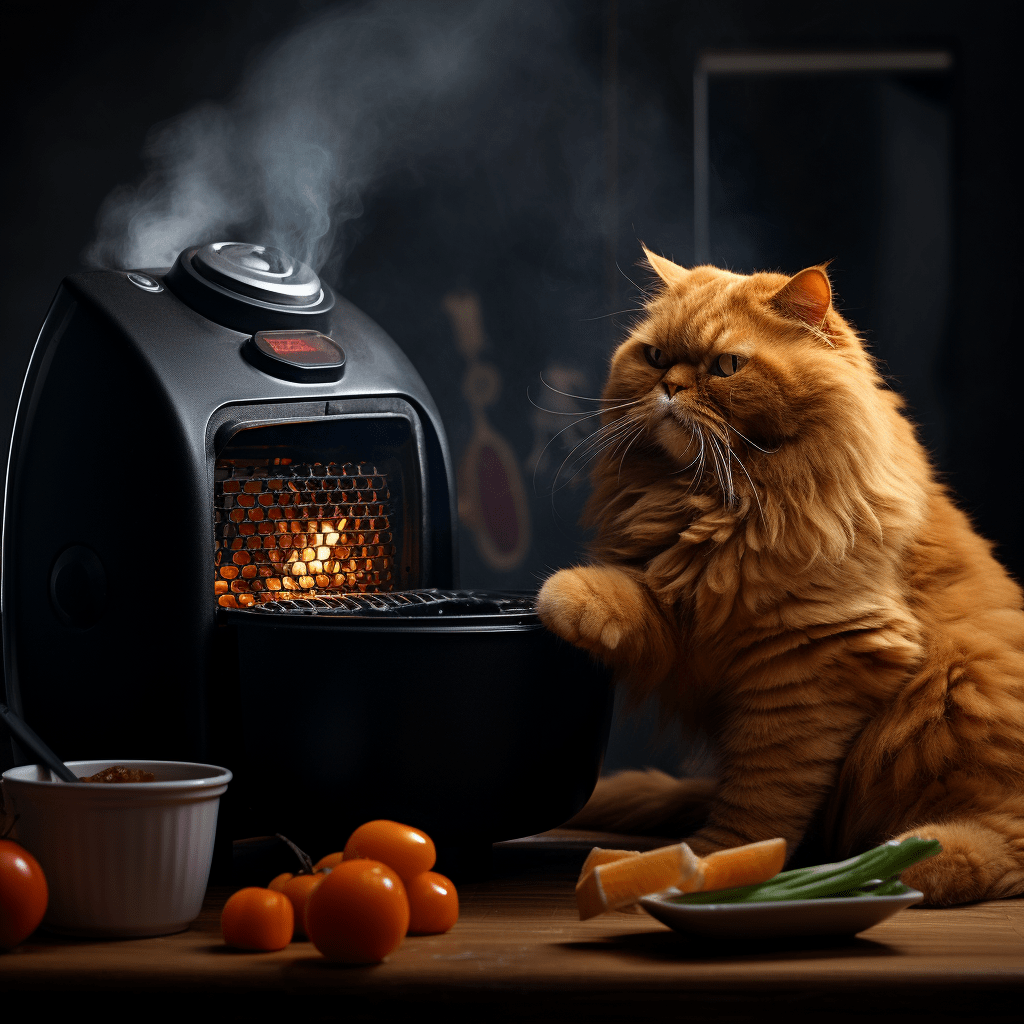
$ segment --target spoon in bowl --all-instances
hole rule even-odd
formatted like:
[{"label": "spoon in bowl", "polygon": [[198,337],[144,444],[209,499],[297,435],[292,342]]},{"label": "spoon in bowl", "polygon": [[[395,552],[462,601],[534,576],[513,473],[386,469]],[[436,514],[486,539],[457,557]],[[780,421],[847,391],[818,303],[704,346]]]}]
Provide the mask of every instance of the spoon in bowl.
[{"label": "spoon in bowl", "polygon": [[64,782],[76,782],[80,781],[27,724],[14,712],[4,704],[0,702],[0,719],[14,738],[35,754],[50,771]]}]

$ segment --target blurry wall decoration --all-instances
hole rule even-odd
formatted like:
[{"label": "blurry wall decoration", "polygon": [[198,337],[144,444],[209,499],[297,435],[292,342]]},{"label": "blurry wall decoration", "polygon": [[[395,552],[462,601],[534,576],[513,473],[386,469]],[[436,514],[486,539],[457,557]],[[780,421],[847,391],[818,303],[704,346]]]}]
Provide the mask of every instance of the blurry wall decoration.
[{"label": "blurry wall decoration", "polygon": [[490,568],[500,572],[510,571],[521,564],[530,547],[531,535],[529,507],[517,458],[511,446],[488,421],[486,409],[497,401],[502,385],[501,374],[495,366],[480,359],[485,342],[479,297],[473,292],[453,292],[444,297],[444,307],[451,320],[457,347],[467,364],[462,380],[462,394],[471,410],[472,434],[458,461],[459,519],[471,532],[478,552]]}]

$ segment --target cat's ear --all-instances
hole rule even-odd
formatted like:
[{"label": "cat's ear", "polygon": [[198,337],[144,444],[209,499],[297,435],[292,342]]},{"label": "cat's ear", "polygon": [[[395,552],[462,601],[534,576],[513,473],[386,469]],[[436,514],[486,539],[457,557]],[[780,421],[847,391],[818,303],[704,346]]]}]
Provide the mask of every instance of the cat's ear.
[{"label": "cat's ear", "polygon": [[643,251],[650,266],[666,285],[671,286],[684,283],[689,276],[690,271],[669,260],[650,251],[646,246],[642,245]]},{"label": "cat's ear", "polygon": [[793,277],[772,297],[771,304],[784,314],[795,317],[812,328],[819,329],[824,327],[826,317],[832,302],[832,291],[829,279],[824,267],[810,267],[800,272]]}]

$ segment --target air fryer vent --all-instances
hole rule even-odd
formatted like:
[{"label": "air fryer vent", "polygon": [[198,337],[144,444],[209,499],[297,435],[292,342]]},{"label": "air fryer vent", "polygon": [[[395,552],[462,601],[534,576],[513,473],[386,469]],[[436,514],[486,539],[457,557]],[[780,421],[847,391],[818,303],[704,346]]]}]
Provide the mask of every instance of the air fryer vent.
[{"label": "air fryer vent", "polygon": [[532,595],[512,592],[488,592],[424,589],[389,593],[334,594],[311,597],[298,597],[288,601],[263,603],[252,606],[248,611],[280,615],[318,615],[372,617],[377,618],[439,617],[534,614],[534,601]]}]

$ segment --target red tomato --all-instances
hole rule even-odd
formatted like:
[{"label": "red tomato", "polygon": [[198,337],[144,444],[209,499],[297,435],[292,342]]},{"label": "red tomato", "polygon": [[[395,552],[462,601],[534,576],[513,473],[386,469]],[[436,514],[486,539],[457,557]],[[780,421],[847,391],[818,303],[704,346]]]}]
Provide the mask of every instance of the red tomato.
[{"label": "red tomato", "polygon": [[295,923],[294,932],[296,938],[306,938],[305,925],[305,912],[308,901],[313,892],[328,875],[324,873],[294,875],[283,882],[278,890],[289,899],[293,906]]},{"label": "red tomato", "polygon": [[322,857],[313,867],[314,872],[320,871],[333,868],[342,861],[344,856],[343,852],[335,852]]},{"label": "red tomato", "polygon": [[0,840],[0,950],[12,949],[30,935],[40,924],[47,908],[48,892],[46,880],[40,865],[33,856],[12,840]]},{"label": "red tomato", "polygon": [[352,833],[344,849],[344,860],[367,858],[380,861],[392,868],[404,882],[432,868],[436,860],[436,851],[433,841],[423,832],[418,829],[389,820],[375,820],[363,824]]},{"label": "red tomato", "polygon": [[385,864],[369,859],[345,860],[333,868],[311,895],[306,906],[306,933],[319,951],[329,959],[346,963],[377,963],[399,947],[408,929],[410,913],[405,888],[398,874]]},{"label": "red tomato", "polygon": [[446,877],[436,872],[428,871],[415,877],[405,884],[410,907],[409,934],[439,934],[448,931],[457,921],[459,914],[458,896],[454,884]]},{"label": "red tomato", "polygon": [[247,887],[233,894],[225,904],[221,917],[221,930],[226,943],[241,949],[265,951],[281,950],[292,940],[294,928],[294,912],[292,903],[283,893],[256,887]]}]

